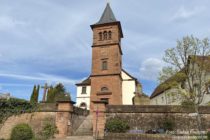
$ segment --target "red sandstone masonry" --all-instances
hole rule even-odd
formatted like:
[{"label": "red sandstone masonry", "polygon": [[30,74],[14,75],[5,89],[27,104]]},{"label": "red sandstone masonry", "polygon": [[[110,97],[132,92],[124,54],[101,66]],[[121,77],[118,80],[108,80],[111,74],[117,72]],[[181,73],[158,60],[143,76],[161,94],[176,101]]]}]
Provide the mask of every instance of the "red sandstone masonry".
[{"label": "red sandstone masonry", "polygon": [[94,102],[94,107],[93,112],[92,116],[93,114],[93,136],[96,138],[102,138],[104,137],[105,121],[105,117],[106,103],[102,102]]},{"label": "red sandstone masonry", "polygon": [[58,135],[57,133],[56,138],[65,138],[71,130],[69,129],[72,129],[70,123],[71,119],[70,121],[71,112],[73,112],[73,106],[72,102],[58,102],[58,112],[56,114],[56,124],[58,131]]}]

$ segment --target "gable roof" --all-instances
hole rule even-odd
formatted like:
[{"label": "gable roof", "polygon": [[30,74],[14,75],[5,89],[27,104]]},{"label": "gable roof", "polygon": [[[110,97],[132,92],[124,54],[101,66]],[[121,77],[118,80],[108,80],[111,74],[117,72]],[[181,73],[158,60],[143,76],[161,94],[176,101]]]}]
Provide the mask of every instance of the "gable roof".
[{"label": "gable roof", "polygon": [[123,72],[128,75],[131,79],[136,80],[138,78],[136,78],[131,75],[126,71],[123,69],[122,70]]},{"label": "gable roof", "polygon": [[185,69],[184,68],[172,76],[162,83],[157,86],[150,97],[150,99],[151,99],[159,95],[165,91],[171,88],[171,84],[173,84],[173,82],[179,83],[185,81],[186,78],[180,76],[184,71]]},{"label": "gable roof", "polygon": [[78,86],[80,86],[91,85],[91,81],[90,76],[84,80],[80,83],[75,84]]},{"label": "gable roof", "polygon": [[133,80],[135,80],[136,84],[137,84],[141,85],[142,84],[138,81],[139,80],[128,73],[128,72],[123,69],[121,70],[126,74]]},{"label": "gable roof", "polygon": [[115,22],[117,21],[111,8],[109,3],[107,3],[106,7],[100,19],[96,24],[97,26],[97,24],[101,24]]}]

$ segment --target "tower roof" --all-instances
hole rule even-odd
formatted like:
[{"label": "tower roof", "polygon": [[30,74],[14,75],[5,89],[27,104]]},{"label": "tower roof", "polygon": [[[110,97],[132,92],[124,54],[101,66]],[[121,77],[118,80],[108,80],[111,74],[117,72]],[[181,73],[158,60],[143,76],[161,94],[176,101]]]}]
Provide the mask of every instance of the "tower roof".
[{"label": "tower roof", "polygon": [[106,7],[100,19],[96,24],[101,24],[115,22],[117,21],[114,15],[109,3],[107,3]]},{"label": "tower roof", "polygon": [[123,34],[120,21],[117,21],[114,15],[109,3],[107,3],[106,7],[99,21],[96,23],[92,25],[90,25],[93,30],[94,27],[98,27],[110,24],[110,25],[113,24],[117,24],[119,28],[120,32],[120,36],[123,38]]}]

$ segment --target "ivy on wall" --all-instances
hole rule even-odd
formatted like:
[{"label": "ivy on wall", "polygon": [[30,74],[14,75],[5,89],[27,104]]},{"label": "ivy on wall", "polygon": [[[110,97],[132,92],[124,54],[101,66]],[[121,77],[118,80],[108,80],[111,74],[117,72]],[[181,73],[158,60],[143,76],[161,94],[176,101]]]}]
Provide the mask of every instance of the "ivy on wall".
[{"label": "ivy on wall", "polygon": [[30,104],[31,103],[25,100],[12,98],[8,100],[6,99],[0,99],[0,123],[3,123],[5,119],[6,120],[9,117],[13,115],[17,115],[28,112],[34,112],[37,108],[37,106]]}]

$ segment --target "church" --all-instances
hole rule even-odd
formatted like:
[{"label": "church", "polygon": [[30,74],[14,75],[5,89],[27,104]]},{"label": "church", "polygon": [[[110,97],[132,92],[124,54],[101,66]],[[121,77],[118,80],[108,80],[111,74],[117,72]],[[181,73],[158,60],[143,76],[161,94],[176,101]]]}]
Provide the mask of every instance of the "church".
[{"label": "church", "polygon": [[87,108],[88,110],[92,110],[93,105],[92,104],[93,101],[102,101],[106,102],[111,105],[132,105],[134,96],[137,89],[137,86],[141,85],[138,80],[122,68],[122,56],[123,54],[121,46],[121,40],[123,37],[123,33],[120,21],[116,20],[112,10],[109,3],[108,3],[99,21],[91,26],[93,33],[92,56],[92,64],[91,73],[88,78],[81,82],[76,84],[77,88],[76,106],[83,108]]}]

